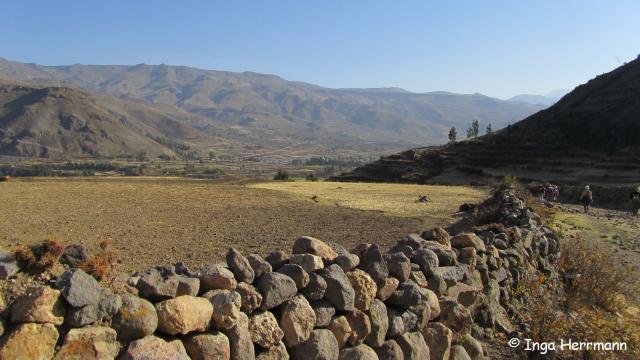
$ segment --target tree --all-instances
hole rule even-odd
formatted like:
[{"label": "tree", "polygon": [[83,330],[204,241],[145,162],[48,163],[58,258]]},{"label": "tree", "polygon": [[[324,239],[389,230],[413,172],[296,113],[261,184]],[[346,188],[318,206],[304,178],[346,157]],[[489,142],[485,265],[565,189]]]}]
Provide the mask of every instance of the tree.
[{"label": "tree", "polygon": [[491,123],[489,123],[486,128],[486,134],[491,134],[492,132],[492,127]]},{"label": "tree", "polygon": [[457,138],[457,131],[455,127],[451,127],[450,131],[449,132],[448,136],[450,143],[456,142]]},{"label": "tree", "polygon": [[471,126],[467,131],[467,138],[477,138],[479,135],[479,120],[476,118],[473,119]]}]

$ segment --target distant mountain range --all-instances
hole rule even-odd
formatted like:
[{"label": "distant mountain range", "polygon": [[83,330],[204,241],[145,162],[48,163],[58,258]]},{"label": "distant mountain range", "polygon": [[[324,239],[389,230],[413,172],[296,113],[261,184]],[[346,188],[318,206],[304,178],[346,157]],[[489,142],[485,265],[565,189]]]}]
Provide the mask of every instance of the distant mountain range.
[{"label": "distant mountain range", "polygon": [[537,105],[541,105],[547,107],[552,105],[558,101],[563,96],[571,90],[565,89],[559,89],[551,92],[545,95],[519,94],[507,100],[509,101]]},{"label": "distant mountain range", "polygon": [[0,99],[0,155],[60,157],[107,157],[130,156],[132,152],[145,152],[152,155],[186,149],[206,154],[210,151],[257,157],[378,154],[407,147],[444,143],[450,126],[455,126],[463,132],[475,118],[498,129],[541,110],[545,106],[497,99],[478,94],[464,95],[441,92],[418,94],[395,88],[369,89],[330,89],[304,83],[288,81],[276,76],[249,72],[239,73],[205,70],[181,66],[139,64],[134,66],[98,65],[44,66],[0,59],[0,81],[3,93]]},{"label": "distant mountain range", "polygon": [[388,156],[336,178],[345,181],[388,181],[392,182],[447,183],[494,180],[506,176],[514,176],[526,180],[556,181],[566,184],[638,184],[640,180],[640,57],[608,73],[599,76],[576,88],[551,107],[541,111],[496,133],[439,147],[419,148]]}]

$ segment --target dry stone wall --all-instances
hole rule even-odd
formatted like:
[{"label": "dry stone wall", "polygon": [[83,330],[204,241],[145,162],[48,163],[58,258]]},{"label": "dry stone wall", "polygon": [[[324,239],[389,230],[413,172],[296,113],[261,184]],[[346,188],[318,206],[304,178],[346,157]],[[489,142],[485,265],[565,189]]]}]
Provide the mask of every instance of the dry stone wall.
[{"label": "dry stone wall", "polygon": [[[500,203],[500,225],[482,227],[453,236],[440,227],[419,234],[409,234],[384,254],[376,244],[363,244],[350,251],[337,244],[329,243],[310,237],[301,237],[294,242],[291,252],[277,251],[264,258],[230,249],[224,264],[213,264],[196,272],[181,264],[157,267],[127,278],[129,291],[115,291],[102,285],[80,269],[70,268],[49,284],[35,284],[9,304],[2,303],[0,359],[306,359],[484,359],[481,342],[500,332],[509,334],[523,327],[518,322],[518,310],[512,303],[513,290],[527,274],[543,272],[553,277],[559,245],[558,237],[507,187],[494,194],[494,200]],[[12,263],[8,256],[3,261]]]}]

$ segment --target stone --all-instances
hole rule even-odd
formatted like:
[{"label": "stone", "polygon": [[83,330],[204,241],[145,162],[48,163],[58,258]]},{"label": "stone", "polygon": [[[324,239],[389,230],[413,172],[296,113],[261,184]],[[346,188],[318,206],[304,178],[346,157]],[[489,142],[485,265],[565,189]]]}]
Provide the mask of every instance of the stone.
[{"label": "stone", "polygon": [[309,282],[302,292],[307,299],[312,300],[319,300],[323,298],[326,291],[327,285],[326,281],[319,275],[315,273],[309,273]]},{"label": "stone", "polygon": [[289,347],[295,346],[299,343],[308,339],[312,331],[316,321],[314,310],[305,298],[301,295],[297,295],[283,304],[281,311],[281,314],[279,324],[284,333],[284,342]]},{"label": "stone", "polygon": [[[181,282],[180,277],[176,276],[173,267],[169,269],[161,267],[150,269],[143,273],[139,278],[136,284],[140,296],[152,301],[160,301],[175,298],[178,294],[178,288]],[[188,289],[196,285],[188,281],[187,283],[183,284],[181,290],[184,292],[190,292]],[[199,281],[197,285],[199,289]],[[196,295],[198,290],[196,289]]]},{"label": "stone", "polygon": [[223,334],[215,331],[210,333],[195,333],[187,335],[183,340],[183,344],[187,353],[192,360],[230,360],[231,354],[229,339]]},{"label": "stone", "polygon": [[468,331],[473,321],[470,313],[466,307],[452,300],[445,298],[440,304],[441,311],[440,316],[440,322],[455,332],[460,333]]},{"label": "stone", "polygon": [[62,274],[58,279],[57,286],[60,290],[63,297],[67,302],[70,305],[74,307],[80,307],[91,304],[97,305],[101,297],[102,290],[99,283],[90,275],[79,269],[72,269]]},{"label": "stone", "polygon": [[354,306],[360,310],[368,310],[373,300],[376,296],[377,290],[376,284],[367,273],[359,269],[356,269],[345,274],[348,279],[355,292],[354,297]]},{"label": "stone", "polygon": [[481,294],[481,290],[463,283],[459,283],[447,289],[447,297],[451,298],[467,308],[473,313],[480,301]]},{"label": "stone", "polygon": [[249,263],[254,272],[255,279],[257,279],[266,273],[273,271],[271,264],[265,260],[260,256],[256,254],[250,254],[246,257]]},{"label": "stone", "polygon": [[237,286],[237,282],[232,272],[223,266],[218,264],[209,265],[202,269],[199,276],[201,289],[203,291],[218,289],[224,289],[233,291]]},{"label": "stone", "polygon": [[98,310],[100,318],[111,317],[117,313],[122,305],[122,299],[120,295],[114,293],[109,289],[104,288],[102,291],[101,298],[98,304]]},{"label": "stone", "polygon": [[78,267],[82,265],[89,257],[89,252],[85,246],[80,244],[73,244],[66,247],[65,248],[61,257],[61,262],[71,267]]},{"label": "stone", "polygon": [[280,305],[297,294],[297,288],[293,279],[286,275],[275,272],[265,274],[259,278],[255,285],[257,289],[261,294],[263,299],[260,308],[263,310],[271,309]]},{"label": "stone", "polygon": [[376,353],[378,356],[379,360],[404,360],[404,355],[401,348],[395,340],[390,339],[385,341],[381,347],[375,349]]},{"label": "stone", "polygon": [[405,328],[404,323],[402,316],[403,311],[399,309],[393,308],[388,308],[387,311],[388,321],[388,325],[387,338],[393,338],[401,335],[405,332]]},{"label": "stone", "polygon": [[351,336],[349,340],[349,344],[354,346],[357,345],[362,344],[371,332],[371,323],[369,318],[365,312],[358,310],[347,313],[346,317],[350,327],[352,331]]},{"label": "stone", "polygon": [[466,271],[466,265],[462,265],[458,266],[454,266],[438,267],[436,272],[445,282],[448,286],[452,286],[459,282],[463,282],[467,274]]},{"label": "stone", "polygon": [[302,267],[305,271],[309,272],[313,272],[324,268],[323,260],[320,256],[309,254],[293,254],[290,259],[290,263],[298,265]]},{"label": "stone", "polygon": [[436,273],[431,276],[432,277],[427,278],[427,288],[432,291],[438,296],[443,296],[446,292],[447,288],[447,284],[445,280],[440,275]]},{"label": "stone", "polygon": [[471,268],[475,269],[476,267],[478,255],[477,256],[477,251],[475,248],[471,247],[467,247],[459,250],[458,260],[462,263],[469,265]]},{"label": "stone", "polygon": [[359,265],[360,260],[358,256],[354,254],[344,254],[336,257],[333,262],[334,263],[341,267],[344,272],[350,271],[351,270],[355,268]]},{"label": "stone", "polygon": [[422,271],[412,271],[410,277],[410,278],[418,287],[423,288],[428,288],[428,282]]},{"label": "stone", "polygon": [[450,248],[451,246],[451,237],[448,232],[444,229],[440,227],[436,227],[422,233],[422,237],[426,240],[432,240]]},{"label": "stone", "polygon": [[49,323],[40,324],[34,323],[18,324],[2,341],[0,345],[0,359],[52,359],[54,354],[56,344],[59,334],[55,326]]},{"label": "stone", "polygon": [[424,274],[427,278],[431,276],[439,266],[439,260],[436,254],[432,250],[425,248],[420,248],[414,252],[413,256],[411,259],[411,261],[419,265]]},{"label": "stone", "polygon": [[479,252],[486,252],[486,248],[484,242],[476,235],[472,233],[463,233],[455,236],[451,239],[451,246],[458,249],[467,247],[471,247],[475,248]]},{"label": "stone", "polygon": [[296,285],[297,291],[301,290],[306,287],[310,280],[308,274],[301,266],[294,264],[285,264],[280,268],[276,271],[286,275],[293,279]]},{"label": "stone", "polygon": [[403,239],[402,239],[397,243],[409,246],[414,250],[416,250],[421,247],[425,240],[419,235],[417,234],[411,233],[406,235]]},{"label": "stone", "polygon": [[418,315],[412,311],[408,310],[404,310],[401,314],[401,318],[402,318],[405,330],[405,332],[409,332],[416,331],[418,330],[418,326],[419,320]]},{"label": "stone", "polygon": [[64,321],[64,325],[71,327],[82,327],[91,324],[95,323],[101,319],[100,311],[97,305],[87,305],[80,308],[71,308],[67,309],[66,314]]},{"label": "stone", "polygon": [[179,340],[166,341],[158,337],[150,335],[140,339],[132,341],[125,352],[119,359],[124,360],[190,360],[190,359],[181,341]]},{"label": "stone", "polygon": [[118,354],[120,350],[120,345],[116,339],[117,335],[115,330],[108,327],[97,326],[95,327],[90,327],[70,329],[66,336],[63,344],[59,351],[56,353],[55,360],[93,360],[114,359]]},{"label": "stone", "polygon": [[471,360],[464,347],[460,345],[454,345],[451,349],[451,353],[449,359],[450,360]]},{"label": "stone", "polygon": [[484,354],[483,349],[481,343],[477,340],[469,333],[462,335],[458,345],[462,345],[466,351],[466,352],[471,360],[480,360],[484,359]]},{"label": "stone", "polygon": [[345,247],[340,244],[333,242],[326,242],[327,245],[339,255],[346,255],[351,253],[345,248]]},{"label": "stone", "polygon": [[0,318],[0,336],[4,335],[4,334],[7,329],[7,325],[5,321],[1,316]]},{"label": "stone", "polygon": [[251,360],[255,359],[255,351],[249,330],[249,320],[247,314],[240,312],[238,320],[234,326],[228,329],[224,330],[225,333],[229,339],[231,351],[231,360]]},{"label": "stone", "polygon": [[316,322],[314,327],[319,328],[327,327],[329,325],[332,318],[335,314],[336,310],[327,300],[323,300],[315,301],[309,303],[313,309],[316,316]]},{"label": "stone", "polygon": [[400,281],[397,278],[391,277],[385,279],[382,285],[378,285],[378,289],[376,295],[377,298],[382,301],[386,301],[395,291],[399,285]]},{"label": "stone", "polygon": [[397,278],[402,282],[408,280],[411,272],[411,261],[404,253],[398,253],[388,254],[383,256],[389,270],[389,274]]},{"label": "stone", "polygon": [[420,289],[414,282],[408,281],[400,284],[394,293],[391,295],[387,301],[390,304],[397,305],[406,308],[417,305],[421,302],[421,296]]},{"label": "stone", "polygon": [[290,350],[291,360],[337,360],[339,355],[339,348],[337,340],[331,331],[326,329],[315,329],[311,334],[307,340],[300,343]]},{"label": "stone", "polygon": [[64,322],[65,310],[65,305],[60,295],[60,291],[46,286],[41,286],[36,285],[28,287],[23,294],[15,300],[11,308],[11,321],[15,323],[26,323],[30,322],[37,323],[50,323],[56,325],[60,325]]},{"label": "stone", "polygon": [[276,345],[268,349],[264,349],[256,355],[256,360],[285,360],[289,359],[289,355],[286,347],[284,343],[281,342]]},{"label": "stone", "polygon": [[339,360],[378,360],[378,356],[374,350],[365,344],[362,344],[354,347],[346,348],[342,349],[339,354]]},{"label": "stone", "polygon": [[345,347],[351,338],[353,332],[346,317],[342,315],[340,315],[332,318],[328,328],[333,334],[337,341],[338,347],[341,348]]},{"label": "stone", "polygon": [[154,306],[148,301],[130,294],[122,295],[122,305],[112,320],[112,326],[116,331],[118,335],[118,339],[125,341],[144,337],[153,334],[157,328],[158,324],[158,317]]},{"label": "stone", "polygon": [[392,247],[389,251],[389,254],[397,253],[401,253],[405,255],[406,257],[410,259],[412,257],[414,249],[411,246],[402,244],[398,243]]},{"label": "stone", "polygon": [[173,335],[179,334],[184,335],[194,331],[203,332],[209,329],[214,309],[212,305],[207,299],[188,295],[184,295],[158,303],[155,306],[158,318],[158,330],[166,334]]},{"label": "stone", "polygon": [[388,332],[389,324],[386,305],[381,301],[377,299],[374,299],[367,313],[369,317],[371,325],[371,331],[365,340],[365,343],[375,348],[382,346],[384,343],[387,332]]},{"label": "stone", "polygon": [[187,295],[193,296],[197,296],[199,292],[200,286],[200,280],[196,277],[191,277],[179,275],[177,276],[178,280],[178,285],[176,291],[176,296]]},{"label": "stone", "polygon": [[383,284],[386,279],[389,275],[389,271],[382,255],[377,245],[366,246],[366,244],[358,249],[360,249],[358,254],[360,258],[359,268],[369,274],[376,283],[377,284]]},{"label": "stone", "polygon": [[323,277],[327,284],[327,288],[325,293],[325,297],[337,310],[344,311],[351,311],[355,309],[355,292],[348,278],[341,268],[337,264],[333,264],[318,272]]},{"label": "stone", "polygon": [[19,266],[14,262],[0,262],[0,280],[6,280],[16,275],[19,271]]},{"label": "stone", "polygon": [[422,299],[425,303],[430,309],[430,316],[429,320],[433,320],[437,318],[440,314],[440,308],[438,296],[432,291],[428,289],[421,288],[420,291]]},{"label": "stone", "polygon": [[330,262],[335,259],[339,255],[331,247],[320,240],[309,236],[304,236],[297,239],[294,243],[292,249],[293,254],[304,254],[306,253],[316,255],[322,258],[322,260]]},{"label": "stone", "polygon": [[280,343],[284,336],[283,330],[279,327],[278,322],[274,315],[268,311],[264,311],[259,313],[251,315],[249,319],[249,330],[252,341],[261,347],[267,349],[272,347]]},{"label": "stone", "polygon": [[424,247],[434,252],[438,258],[439,266],[452,266],[456,265],[456,254],[450,247],[446,247],[440,244],[435,242],[427,241]]},{"label": "stone", "polygon": [[272,269],[277,269],[284,265],[284,264],[288,263],[290,257],[286,252],[282,251],[275,251],[271,253],[265,258],[265,262],[266,261],[271,265]]},{"label": "stone", "polygon": [[234,248],[230,248],[226,256],[226,260],[229,268],[234,275],[238,282],[244,282],[249,284],[253,283],[255,275],[254,271],[246,257],[243,256],[239,251]]},{"label": "stone", "polygon": [[423,336],[430,350],[430,355],[432,360],[448,360],[450,355],[450,349],[453,337],[453,334],[451,330],[441,323],[437,322],[428,323],[428,326],[423,329]]},{"label": "stone", "polygon": [[213,290],[203,294],[203,298],[207,298],[213,307],[212,321],[211,325],[218,329],[227,329],[233,326],[238,321],[241,305],[241,297],[238,292],[221,289],[217,290]]},{"label": "stone", "polygon": [[407,332],[400,336],[395,339],[402,350],[405,359],[410,360],[418,360],[429,359],[430,357],[429,349],[421,333],[417,332]]},{"label": "stone", "polygon": [[236,292],[240,295],[241,299],[241,311],[246,313],[250,313],[257,309],[261,306],[262,300],[262,296],[255,287],[249,284],[243,282],[238,284],[236,288]]}]

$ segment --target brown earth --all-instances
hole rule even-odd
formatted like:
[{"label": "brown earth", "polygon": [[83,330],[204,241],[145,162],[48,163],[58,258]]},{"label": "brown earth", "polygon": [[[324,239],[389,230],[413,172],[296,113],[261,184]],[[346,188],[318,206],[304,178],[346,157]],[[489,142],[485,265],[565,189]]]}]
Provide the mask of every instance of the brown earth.
[{"label": "brown earth", "polygon": [[210,181],[169,178],[140,178],[42,179],[22,179],[0,185],[0,218],[2,222],[0,233],[0,246],[14,249],[19,245],[41,242],[49,237],[55,237],[68,244],[81,243],[94,250],[102,240],[110,240],[121,261],[121,270],[139,270],[162,263],[180,261],[196,268],[223,259],[228,247],[233,246],[244,252],[255,252],[263,255],[277,249],[288,250],[297,236],[310,235],[328,241],[334,241],[351,248],[358,243],[367,242],[379,244],[385,247],[409,232],[420,232],[431,226],[448,224],[452,221],[442,216],[443,211],[449,215],[455,212],[462,201],[452,198],[448,208],[431,217],[422,214],[420,218],[390,216],[378,211],[366,211],[332,205],[320,204],[278,191],[252,188],[237,184],[221,184]]}]

